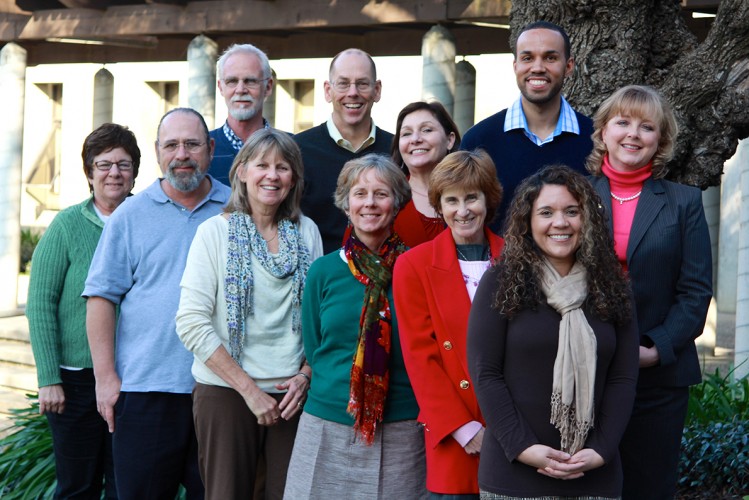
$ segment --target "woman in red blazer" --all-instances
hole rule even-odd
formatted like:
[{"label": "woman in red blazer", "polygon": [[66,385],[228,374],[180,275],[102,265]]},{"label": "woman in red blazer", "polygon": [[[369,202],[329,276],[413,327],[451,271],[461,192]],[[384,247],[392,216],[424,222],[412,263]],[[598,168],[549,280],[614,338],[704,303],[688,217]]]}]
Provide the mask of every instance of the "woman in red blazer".
[{"label": "woman in red blazer", "polygon": [[470,381],[466,357],[466,331],[471,302],[481,276],[499,256],[504,243],[503,239],[489,231],[488,227],[501,201],[502,192],[492,160],[483,152],[460,151],[447,155],[432,172],[429,182],[429,201],[449,227],[434,239],[412,249],[399,257],[394,270],[393,289],[405,364],[420,408],[419,421],[424,425],[427,463],[427,487],[433,500],[446,495],[468,495],[464,498],[479,498],[477,477],[479,458],[484,431],[484,422]]}]

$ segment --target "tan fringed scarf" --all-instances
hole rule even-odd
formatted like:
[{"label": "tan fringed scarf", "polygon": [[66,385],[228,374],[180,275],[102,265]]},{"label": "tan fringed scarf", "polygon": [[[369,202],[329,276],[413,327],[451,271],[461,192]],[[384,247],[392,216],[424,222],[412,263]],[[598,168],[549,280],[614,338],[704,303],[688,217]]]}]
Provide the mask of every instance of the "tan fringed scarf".
[{"label": "tan fringed scarf", "polygon": [[549,305],[562,315],[559,328],[558,349],[554,366],[551,405],[551,422],[561,433],[561,450],[573,455],[583,447],[588,433],[594,423],[594,391],[597,356],[597,343],[594,333],[583,312],[580,308],[587,297],[587,274],[585,268],[579,263],[575,263],[568,275],[562,278],[549,261],[544,259],[542,282],[542,290],[546,297]]}]

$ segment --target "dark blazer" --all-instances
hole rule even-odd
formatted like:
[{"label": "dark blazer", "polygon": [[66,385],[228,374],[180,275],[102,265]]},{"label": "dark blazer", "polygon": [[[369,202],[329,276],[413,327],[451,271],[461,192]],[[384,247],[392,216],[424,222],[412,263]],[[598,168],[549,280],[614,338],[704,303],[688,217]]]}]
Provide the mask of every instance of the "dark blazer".
[{"label": "dark blazer", "polygon": [[[393,277],[393,291],[404,361],[420,410],[418,421],[424,424],[427,464],[427,490],[435,492],[458,494],[478,493],[478,455],[468,455],[451,436],[451,432],[472,421],[484,422],[470,381],[466,353],[466,334],[471,303],[460,267],[452,234],[448,227],[435,238],[408,251],[397,259]],[[505,241],[485,228],[492,259],[498,259]]]},{"label": "dark blazer", "polygon": [[[649,347],[656,344],[660,358],[659,366],[640,369],[638,385],[642,387],[681,387],[700,383],[701,373],[694,340],[702,333],[712,293],[712,266],[710,238],[702,204],[701,192],[696,188],[667,181],[649,178],[644,183],[633,221],[627,249],[627,266],[633,290],[641,346]],[[609,228],[613,234],[610,187],[608,177],[601,176],[590,178],[600,197],[608,217]]]}]

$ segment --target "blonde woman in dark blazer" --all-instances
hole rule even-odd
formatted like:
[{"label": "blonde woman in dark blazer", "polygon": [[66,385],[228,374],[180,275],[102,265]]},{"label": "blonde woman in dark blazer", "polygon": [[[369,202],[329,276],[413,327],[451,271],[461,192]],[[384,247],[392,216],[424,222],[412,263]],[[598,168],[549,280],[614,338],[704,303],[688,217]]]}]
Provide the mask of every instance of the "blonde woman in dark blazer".
[{"label": "blonde woman in dark blazer", "polygon": [[673,499],[677,481],[680,444],[687,408],[689,386],[701,382],[701,373],[694,341],[702,332],[712,292],[710,240],[699,189],[666,181],[666,164],[671,157],[677,130],[676,121],[668,103],[652,88],[634,85],[625,87],[616,92],[601,105],[594,119],[594,149],[588,160],[587,168],[595,177],[591,180],[602,199],[614,239],[616,254],[631,278],[640,338],[640,369],[635,407],[620,447],[624,471],[623,500]]}]

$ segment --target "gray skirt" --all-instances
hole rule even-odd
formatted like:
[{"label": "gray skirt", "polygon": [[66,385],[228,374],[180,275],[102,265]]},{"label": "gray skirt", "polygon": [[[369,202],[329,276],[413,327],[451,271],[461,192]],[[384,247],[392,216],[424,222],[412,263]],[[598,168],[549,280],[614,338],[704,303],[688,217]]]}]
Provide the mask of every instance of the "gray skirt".
[{"label": "gray skirt", "polygon": [[356,437],[352,426],[324,420],[304,412],[300,419],[288,471],[284,498],[288,500],[309,499],[388,499],[399,498],[419,500],[427,498],[425,451],[423,428],[414,420],[379,424],[373,445],[368,446]]},{"label": "gray skirt", "polygon": [[480,500],[620,500],[621,497],[613,498],[609,497],[589,496],[553,496],[531,497],[518,497],[501,495],[481,490],[480,495]]}]

